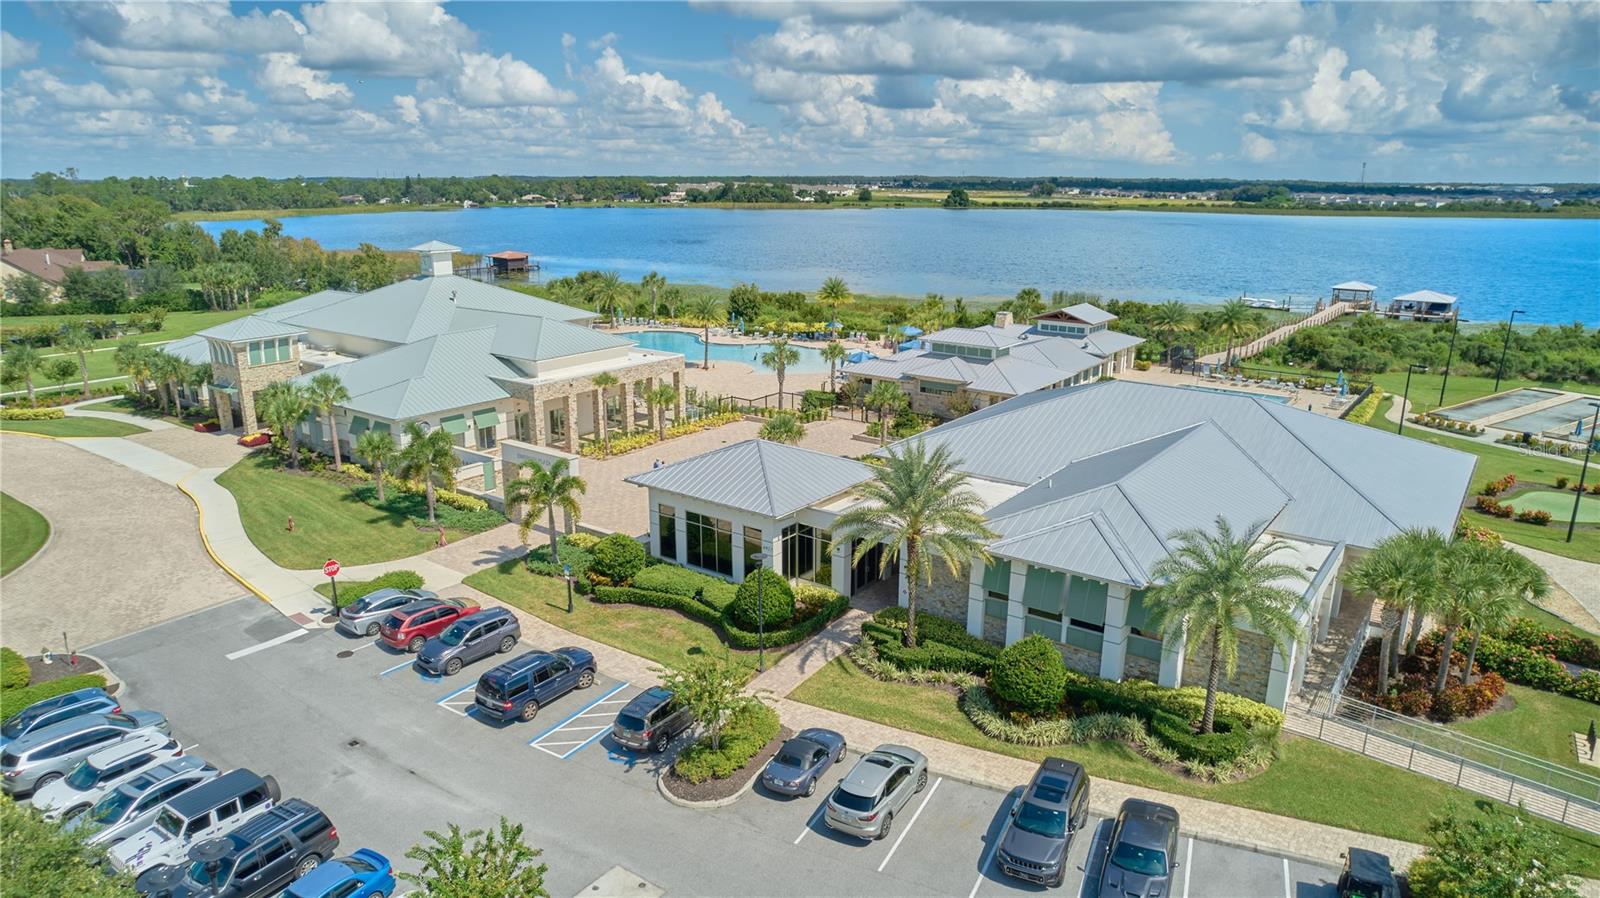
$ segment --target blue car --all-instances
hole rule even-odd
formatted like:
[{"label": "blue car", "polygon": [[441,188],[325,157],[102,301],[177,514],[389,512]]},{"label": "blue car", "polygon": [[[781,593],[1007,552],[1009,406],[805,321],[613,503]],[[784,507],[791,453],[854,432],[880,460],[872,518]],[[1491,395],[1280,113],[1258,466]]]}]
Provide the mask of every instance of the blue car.
[{"label": "blue car", "polygon": [[389,860],[374,850],[362,848],[350,855],[323,863],[294,882],[281,894],[280,898],[386,898],[394,892],[396,883]]},{"label": "blue car", "polygon": [[801,731],[783,745],[768,763],[762,775],[762,783],[769,791],[790,796],[810,796],[814,793],[818,780],[832,765],[843,760],[846,750],[846,741],[840,733],[824,728],[808,728]]},{"label": "blue car", "polygon": [[0,749],[27,734],[82,715],[117,713],[121,711],[120,703],[102,688],[89,687],[35,702],[4,721],[0,726]]}]

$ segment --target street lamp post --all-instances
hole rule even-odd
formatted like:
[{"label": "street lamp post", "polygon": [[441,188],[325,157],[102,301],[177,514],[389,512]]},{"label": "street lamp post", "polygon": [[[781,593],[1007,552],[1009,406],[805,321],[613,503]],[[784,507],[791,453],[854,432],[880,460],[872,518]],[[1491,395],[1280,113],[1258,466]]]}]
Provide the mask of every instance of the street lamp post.
[{"label": "street lamp post", "polygon": [[1452,333],[1447,354],[1447,360],[1443,370],[1443,378],[1438,403],[1441,408],[1445,404],[1445,391],[1452,362],[1455,342],[1459,327],[1459,306],[1453,317]]},{"label": "street lamp post", "polygon": [[1502,354],[1497,369],[1494,392],[1498,392],[1503,374],[1505,360],[1513,327],[1515,316],[1523,312],[1523,310],[1515,309],[1509,315],[1507,331],[1503,343]]},{"label": "street lamp post", "polygon": [[764,551],[750,556],[757,562],[757,610],[758,632],[758,672],[764,672],[764,607],[763,588],[765,577],[761,574],[767,564],[773,560],[772,554]]},{"label": "street lamp post", "polygon": [[1408,366],[1406,382],[1402,402],[1402,408],[1398,415],[1397,434],[1403,434],[1403,428],[1406,414],[1409,410],[1409,387],[1413,371],[1426,372],[1430,369],[1426,366],[1412,364]]},{"label": "street lamp post", "polygon": [[574,609],[573,600],[573,580],[570,565],[564,563],[562,566],[564,580],[566,585],[567,611],[568,614],[572,614]]},{"label": "street lamp post", "polygon": [[1595,426],[1600,423],[1600,402],[1592,402],[1588,403],[1597,410],[1591,420],[1590,430],[1587,435],[1583,466],[1582,465],[1572,512],[1566,535],[1566,542],[1572,542],[1575,525],[1580,503],[1584,493],[1584,485],[1590,456],[1596,440]]}]

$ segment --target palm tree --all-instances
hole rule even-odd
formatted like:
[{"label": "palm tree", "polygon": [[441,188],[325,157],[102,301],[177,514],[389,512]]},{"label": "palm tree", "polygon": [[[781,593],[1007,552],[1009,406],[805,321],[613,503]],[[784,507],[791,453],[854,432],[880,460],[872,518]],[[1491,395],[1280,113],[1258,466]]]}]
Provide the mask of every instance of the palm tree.
[{"label": "palm tree", "polygon": [[187,367],[184,385],[196,389],[196,394],[205,396],[207,408],[213,408],[213,401],[211,395],[205,389],[212,379],[213,375],[213,368],[208,362],[198,364],[191,364]]},{"label": "palm tree", "polygon": [[[168,386],[183,375],[180,368],[183,363],[179,358],[157,350],[152,350],[146,362],[146,372],[153,382],[163,414],[167,414],[169,410],[169,397]],[[176,414],[180,411],[176,408],[172,408],[171,413]]]},{"label": "palm tree", "polygon": [[113,354],[113,359],[116,370],[128,376],[136,391],[143,395],[147,373],[147,357],[150,350],[133,338],[128,338],[119,342]]},{"label": "palm tree", "polygon": [[831,316],[830,321],[835,323],[838,319],[838,306],[852,303],[853,298],[845,282],[840,277],[829,277],[823,283],[817,294],[818,301],[829,306]]},{"label": "palm tree", "polygon": [[1164,335],[1166,363],[1171,364],[1171,359],[1173,338],[1176,333],[1189,327],[1191,320],[1190,310],[1181,301],[1173,300],[1155,306],[1149,322],[1156,332]]},{"label": "palm tree", "polygon": [[886,418],[891,410],[898,411],[906,402],[906,395],[895,383],[888,381],[877,381],[867,394],[864,400],[865,407],[877,410],[879,415],[880,447],[885,446],[888,429]]},{"label": "palm tree", "polygon": [[87,352],[94,347],[95,338],[82,324],[70,324],[56,340],[56,345],[64,351],[76,354],[82,381],[82,396],[88,398],[90,391],[87,361]]},{"label": "palm tree", "polygon": [[770,342],[771,349],[761,354],[759,361],[764,366],[774,371],[778,384],[778,410],[783,409],[784,388],[787,366],[799,363],[800,357],[798,350],[788,346],[788,337],[774,337]]},{"label": "palm tree", "polygon": [[644,398],[656,423],[658,440],[665,440],[666,416],[667,408],[674,406],[677,400],[677,391],[673,385],[666,383],[660,383],[644,392]]},{"label": "palm tree", "polygon": [[590,286],[590,298],[597,312],[613,322],[627,302],[631,289],[630,285],[623,282],[616,271],[602,273]]},{"label": "palm tree", "polygon": [[1354,565],[1346,578],[1346,584],[1360,592],[1369,592],[1379,596],[1386,604],[1403,610],[1397,632],[1390,643],[1384,680],[1398,672],[1400,655],[1408,617],[1412,622],[1412,637],[1405,647],[1406,654],[1410,654],[1421,631],[1423,620],[1435,603],[1440,588],[1439,559],[1449,545],[1444,535],[1431,528],[1412,528],[1384,539]]},{"label": "palm tree", "polygon": [[918,440],[888,452],[883,466],[858,489],[866,501],[846,511],[835,520],[832,531],[835,541],[859,540],[851,561],[856,565],[876,546],[883,543],[881,570],[885,573],[903,552],[907,599],[907,628],[904,641],[908,647],[916,645],[917,590],[923,581],[931,585],[936,556],[942,558],[952,578],[960,576],[960,567],[978,558],[990,561],[983,544],[997,536],[985,526],[980,498],[968,485],[968,477],[943,445],[929,452],[924,441]]},{"label": "palm tree", "polygon": [[640,284],[641,288],[649,292],[651,299],[651,316],[653,321],[657,316],[658,312],[657,307],[659,291],[666,286],[666,278],[655,271],[650,271],[642,277]]},{"label": "palm tree", "polygon": [[449,433],[440,428],[424,432],[417,422],[406,422],[404,429],[407,444],[396,453],[395,462],[398,475],[405,479],[423,482],[429,523],[436,524],[436,486],[448,489],[453,488],[455,472],[458,465]]},{"label": "palm tree", "polygon": [[349,392],[336,373],[324,370],[313,376],[309,383],[307,393],[312,404],[326,419],[329,437],[332,447],[335,471],[342,471],[342,459],[334,412],[336,407],[352,399]]},{"label": "palm tree", "polygon": [[1549,593],[1549,582],[1544,570],[1535,562],[1504,544],[1479,543],[1489,548],[1489,561],[1499,569],[1490,589],[1479,597],[1478,604],[1469,610],[1464,622],[1471,630],[1471,641],[1463,677],[1464,683],[1471,680],[1480,638],[1484,629],[1493,630],[1506,624],[1518,611],[1522,600],[1540,601]]},{"label": "palm tree", "polygon": [[34,378],[40,371],[43,365],[43,357],[35,347],[27,344],[19,344],[5,352],[3,362],[6,381],[21,381],[25,384],[29,404],[33,405],[35,401],[35,389]]},{"label": "palm tree", "polygon": [[270,384],[259,396],[257,413],[271,425],[276,433],[286,437],[290,469],[298,468],[298,425],[312,410],[312,403],[303,387],[288,381]]},{"label": "palm tree", "polygon": [[563,511],[569,522],[577,522],[581,512],[578,496],[586,493],[586,483],[582,478],[570,473],[568,459],[555,459],[547,468],[535,459],[526,459],[519,464],[524,476],[512,480],[505,485],[505,496],[508,507],[526,503],[527,507],[519,526],[519,537],[525,545],[529,534],[537,523],[541,514],[547,514],[550,539],[550,558],[553,563],[560,565],[555,514],[557,507]]},{"label": "palm tree", "polygon": [[805,428],[793,412],[780,412],[764,422],[759,432],[759,438],[774,442],[790,444],[798,444],[805,434]]},{"label": "palm tree", "polygon": [[607,412],[605,400],[605,391],[619,382],[616,376],[608,372],[601,372],[591,377],[591,382],[595,388],[594,415],[599,434],[603,444],[605,453],[609,456],[610,448],[608,422],[606,416]]},{"label": "palm tree", "polygon": [[709,370],[709,328],[714,324],[719,324],[727,320],[719,298],[709,294],[699,294],[689,301],[685,317],[686,322],[703,328],[702,340],[704,355],[702,367]]},{"label": "palm tree", "polygon": [[829,389],[836,389],[837,366],[848,359],[848,352],[842,343],[837,340],[830,340],[820,351],[821,358],[828,361],[830,365]]},{"label": "palm tree", "polygon": [[1159,584],[1147,598],[1154,623],[1168,639],[1182,640],[1187,633],[1199,638],[1189,644],[1191,653],[1203,644],[1209,652],[1209,669],[1200,732],[1211,733],[1214,729],[1216,695],[1224,672],[1231,678],[1237,667],[1240,632],[1245,625],[1267,637],[1286,657],[1301,633],[1293,611],[1300,594],[1276,583],[1306,579],[1300,567],[1271,560],[1276,553],[1289,550],[1287,543],[1274,537],[1257,541],[1253,535],[1264,527],[1263,522],[1236,536],[1226,518],[1217,517],[1215,533],[1196,528],[1176,531],[1167,538],[1177,547],[1153,566],[1151,574]]},{"label": "palm tree", "polygon": [[353,446],[354,452],[366,461],[371,469],[379,503],[385,502],[384,478],[386,469],[395,457],[396,447],[394,437],[390,432],[368,429],[359,435]]},{"label": "palm tree", "polygon": [[1044,313],[1044,302],[1040,292],[1037,288],[1029,287],[1019,291],[1011,304],[1011,310],[1018,323],[1024,323]]},{"label": "palm tree", "polygon": [[1254,332],[1255,313],[1243,299],[1232,299],[1222,304],[1213,315],[1213,323],[1215,328],[1228,337],[1228,344],[1224,359],[1224,365],[1232,365],[1232,352],[1236,341]]},{"label": "palm tree", "polygon": [[1471,620],[1475,612],[1489,604],[1489,596],[1497,590],[1496,581],[1499,574],[1499,564],[1492,551],[1496,547],[1481,541],[1464,539],[1456,541],[1440,559],[1441,588],[1431,613],[1444,632],[1438,651],[1438,670],[1434,687],[1435,694],[1442,693],[1447,684],[1451,657],[1459,631]]}]

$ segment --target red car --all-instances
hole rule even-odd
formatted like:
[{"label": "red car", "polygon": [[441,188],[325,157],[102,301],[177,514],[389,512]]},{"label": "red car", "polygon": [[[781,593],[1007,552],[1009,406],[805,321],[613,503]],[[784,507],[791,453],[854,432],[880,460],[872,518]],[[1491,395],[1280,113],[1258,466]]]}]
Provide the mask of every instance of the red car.
[{"label": "red car", "polygon": [[427,639],[440,633],[460,618],[480,610],[476,604],[468,604],[458,599],[438,598],[420,600],[401,607],[385,618],[380,628],[380,638],[388,647],[413,653],[419,651]]}]

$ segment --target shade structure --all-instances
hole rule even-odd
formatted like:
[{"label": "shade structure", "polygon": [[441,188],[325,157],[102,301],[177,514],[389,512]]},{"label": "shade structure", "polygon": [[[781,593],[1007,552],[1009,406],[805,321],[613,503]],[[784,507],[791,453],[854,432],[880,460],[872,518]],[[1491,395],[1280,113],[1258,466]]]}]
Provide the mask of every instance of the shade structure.
[{"label": "shade structure", "polygon": [[473,411],[473,419],[474,425],[478,428],[484,428],[493,427],[498,424],[498,412],[493,408],[486,408]]},{"label": "shade structure", "polygon": [[902,333],[907,336],[919,336],[923,334],[923,330],[913,325],[903,325],[901,329]]},{"label": "shade structure", "polygon": [[458,414],[445,417],[441,419],[441,426],[444,431],[451,434],[461,434],[466,432],[468,428],[464,415]]}]

